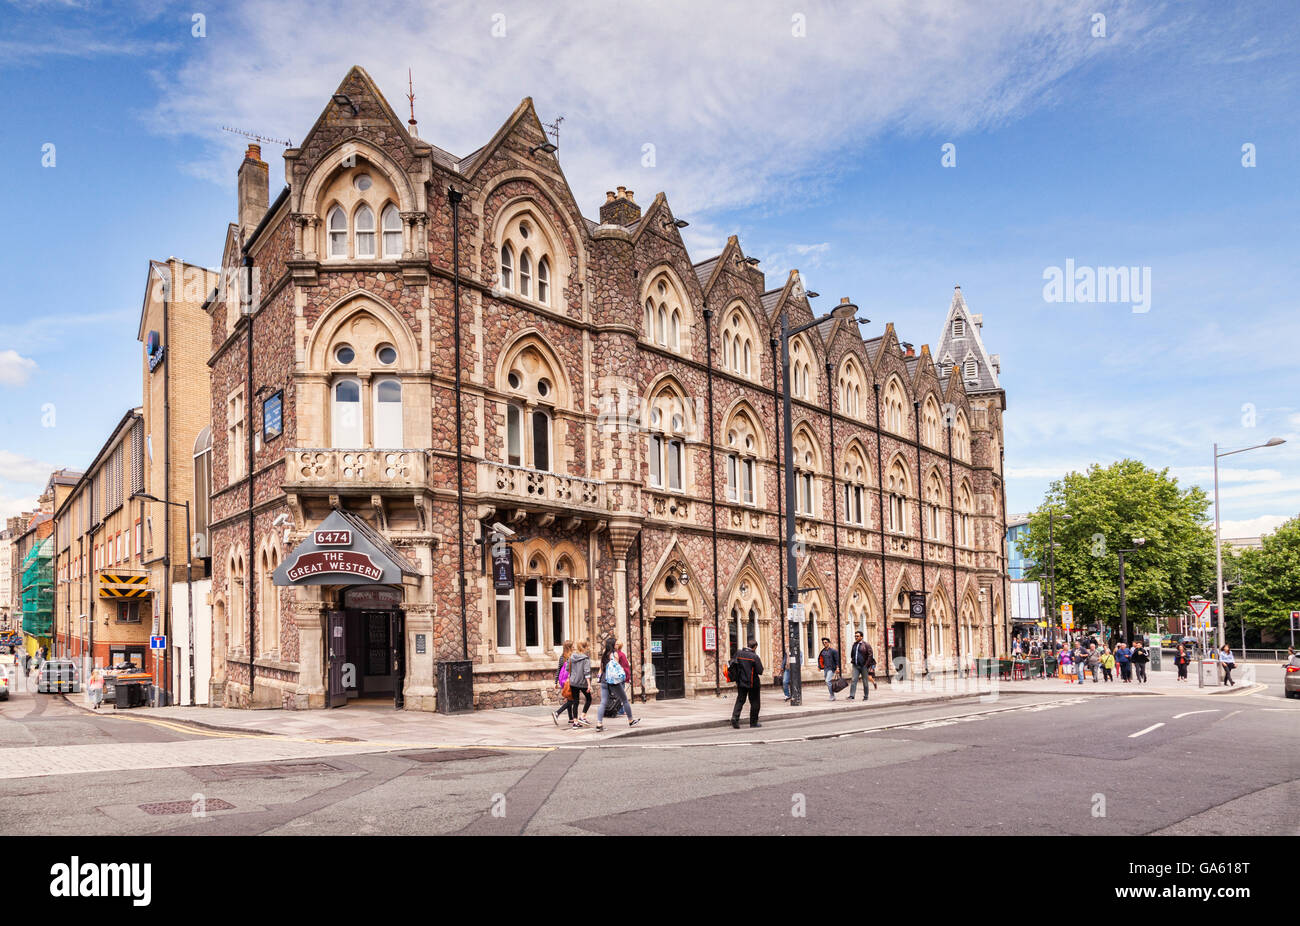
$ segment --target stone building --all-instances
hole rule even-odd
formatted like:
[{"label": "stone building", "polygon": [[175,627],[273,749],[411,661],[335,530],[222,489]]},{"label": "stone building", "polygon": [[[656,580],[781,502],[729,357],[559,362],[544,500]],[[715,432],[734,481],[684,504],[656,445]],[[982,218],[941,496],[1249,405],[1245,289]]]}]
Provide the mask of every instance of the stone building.
[{"label": "stone building", "polygon": [[[635,694],[670,698],[714,690],[731,644],[753,633],[766,664],[779,665],[786,643],[776,336],[784,314],[795,326],[814,318],[798,272],[770,281],[733,236],[719,254],[693,263],[663,193],[644,207],[621,187],[589,219],[575,200],[530,99],[525,99],[485,146],[461,158],[422,140],[401,121],[362,68],[352,68],[300,145],[284,152],[285,187],[271,200],[268,167],[252,144],[238,172],[238,219],[227,228],[222,285],[211,300],[213,703],[313,708],[376,696],[419,710],[436,707],[438,664],[469,661],[475,706],[491,707],[553,700],[557,650],[565,639],[627,640]],[[958,288],[935,353],[900,343],[892,325],[865,342],[852,320],[816,327],[791,342],[799,584],[805,591],[804,674],[812,680],[821,636],[846,649],[856,628],[915,670],[948,671],[1007,646],[1001,420],[1005,401],[997,370]],[[911,612],[911,592],[925,592],[925,616]]]}]

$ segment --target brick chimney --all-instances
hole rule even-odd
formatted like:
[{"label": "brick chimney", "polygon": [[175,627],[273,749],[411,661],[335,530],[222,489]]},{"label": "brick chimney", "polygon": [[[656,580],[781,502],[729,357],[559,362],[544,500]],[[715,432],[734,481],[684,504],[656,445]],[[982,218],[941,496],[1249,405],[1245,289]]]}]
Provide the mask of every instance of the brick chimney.
[{"label": "brick chimney", "polygon": [[599,213],[601,224],[613,224],[621,226],[633,225],[641,219],[641,207],[634,202],[634,193],[623,186],[618,186],[616,192],[607,190],[607,202],[601,206]]},{"label": "brick chimney", "polygon": [[902,345],[905,350],[905,358],[911,358],[915,357],[914,344],[904,342]]},{"label": "brick chimney", "polygon": [[238,223],[246,239],[265,215],[269,204],[269,169],[267,164],[260,159],[260,144],[249,143],[245,157],[238,171]]}]

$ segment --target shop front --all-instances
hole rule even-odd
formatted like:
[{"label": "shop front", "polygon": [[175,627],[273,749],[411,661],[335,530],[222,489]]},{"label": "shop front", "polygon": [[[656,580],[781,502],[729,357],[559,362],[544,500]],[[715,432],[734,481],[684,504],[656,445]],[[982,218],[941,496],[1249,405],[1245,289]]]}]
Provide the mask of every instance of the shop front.
[{"label": "shop front", "polygon": [[390,542],[353,513],[335,508],[277,568],[273,577],[274,585],[305,588],[321,597],[322,610],[320,651],[323,663],[324,707],[334,708],[361,701],[390,702],[397,708],[404,708],[407,677],[405,593],[404,578],[416,578],[416,569]]}]

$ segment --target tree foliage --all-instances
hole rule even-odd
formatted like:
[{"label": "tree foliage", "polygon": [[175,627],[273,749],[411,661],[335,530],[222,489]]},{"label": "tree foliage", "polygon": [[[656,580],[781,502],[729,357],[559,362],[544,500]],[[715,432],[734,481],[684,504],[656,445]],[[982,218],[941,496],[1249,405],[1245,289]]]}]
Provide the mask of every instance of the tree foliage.
[{"label": "tree foliage", "polygon": [[1290,610],[1300,610],[1300,516],[1286,522],[1262,540],[1262,549],[1245,549],[1228,558],[1225,549],[1224,576],[1230,590],[1225,600],[1226,615],[1237,620],[1244,619],[1248,625],[1274,632],[1286,632]]},{"label": "tree foliage", "polygon": [[[1212,596],[1215,569],[1213,533],[1205,517],[1210,502],[1199,486],[1182,487],[1166,470],[1156,471],[1135,460],[1124,459],[1104,468],[1095,463],[1084,473],[1072,472],[1052,483],[1041,507],[1030,515],[1027,538],[1020,546],[1035,565],[1026,572],[1029,578],[1042,579],[1045,599],[1050,587],[1048,547],[1049,511],[1054,511],[1051,531],[1055,540],[1056,603],[1072,602],[1076,625],[1100,622],[1118,629],[1120,619],[1119,550],[1137,548],[1133,538],[1144,538],[1145,544],[1125,556],[1126,599],[1129,619],[1135,628],[1154,629],[1154,616],[1174,617],[1187,611],[1186,601],[1195,595]],[[1059,624],[1059,606],[1054,619]]]}]

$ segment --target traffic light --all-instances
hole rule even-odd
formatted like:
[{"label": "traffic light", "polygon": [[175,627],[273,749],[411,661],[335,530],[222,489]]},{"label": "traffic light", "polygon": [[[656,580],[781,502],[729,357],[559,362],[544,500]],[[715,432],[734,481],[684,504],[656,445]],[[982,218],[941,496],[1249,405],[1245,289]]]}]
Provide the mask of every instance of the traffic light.
[{"label": "traffic light", "polygon": [[1219,609],[1217,605],[1211,605],[1211,618],[1213,622],[1217,625],[1219,614]]}]

